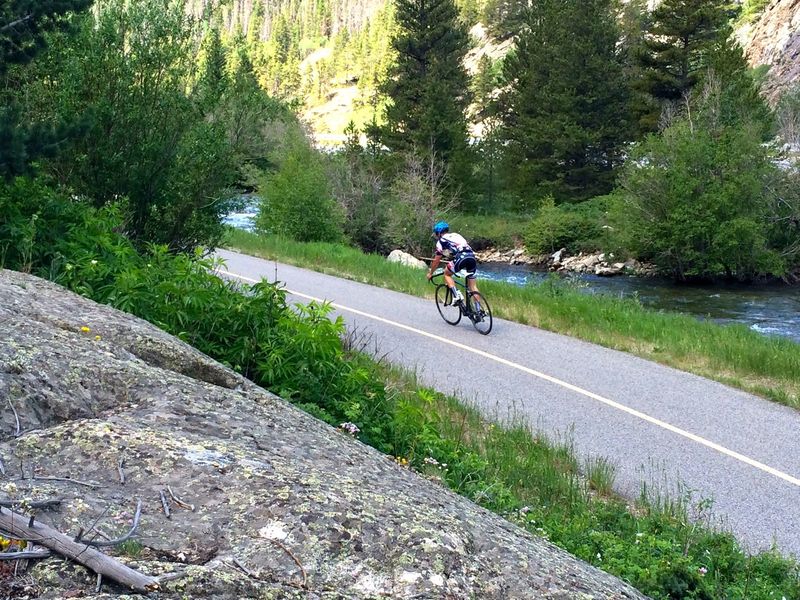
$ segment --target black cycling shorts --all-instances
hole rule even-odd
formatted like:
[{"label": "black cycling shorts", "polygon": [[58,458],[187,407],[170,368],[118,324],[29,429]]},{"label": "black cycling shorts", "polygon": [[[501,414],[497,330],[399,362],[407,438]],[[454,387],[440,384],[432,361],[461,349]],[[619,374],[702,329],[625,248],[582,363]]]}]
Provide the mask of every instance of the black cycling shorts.
[{"label": "black cycling shorts", "polygon": [[457,273],[461,271],[466,271],[466,279],[476,279],[477,263],[476,256],[472,253],[462,253],[456,256],[453,260],[447,263],[447,268],[453,273]]}]

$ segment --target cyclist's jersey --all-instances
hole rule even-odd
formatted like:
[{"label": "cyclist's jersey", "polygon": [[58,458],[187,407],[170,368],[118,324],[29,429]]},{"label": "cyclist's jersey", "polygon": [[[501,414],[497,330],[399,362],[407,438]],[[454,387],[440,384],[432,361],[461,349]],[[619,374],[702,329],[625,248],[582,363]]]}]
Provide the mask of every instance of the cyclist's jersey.
[{"label": "cyclist's jersey", "polygon": [[464,237],[457,233],[452,233],[448,232],[440,236],[436,246],[436,255],[439,256],[447,255],[452,257],[459,258],[462,256],[474,255],[474,252]]}]

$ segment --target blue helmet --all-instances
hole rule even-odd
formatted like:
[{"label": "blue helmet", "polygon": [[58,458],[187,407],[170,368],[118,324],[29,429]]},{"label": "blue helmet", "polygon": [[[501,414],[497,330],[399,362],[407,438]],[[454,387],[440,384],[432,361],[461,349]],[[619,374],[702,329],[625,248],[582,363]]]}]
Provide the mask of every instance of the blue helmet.
[{"label": "blue helmet", "polygon": [[438,221],[433,227],[433,233],[438,235],[448,231],[449,227],[448,223],[444,221]]}]

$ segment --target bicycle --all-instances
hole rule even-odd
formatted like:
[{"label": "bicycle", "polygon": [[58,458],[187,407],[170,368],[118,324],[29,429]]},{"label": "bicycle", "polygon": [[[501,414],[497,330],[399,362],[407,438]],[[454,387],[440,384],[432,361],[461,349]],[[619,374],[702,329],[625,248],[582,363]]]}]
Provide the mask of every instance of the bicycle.
[{"label": "bicycle", "polygon": [[460,323],[462,316],[469,318],[476,330],[483,335],[488,335],[492,328],[492,316],[489,304],[484,294],[470,291],[462,274],[458,273],[453,274],[455,284],[463,289],[464,304],[454,303],[454,297],[451,289],[444,282],[434,283],[434,279],[444,275],[444,271],[439,271],[431,277],[431,283],[436,285],[435,298],[437,309],[446,323],[454,326]]}]

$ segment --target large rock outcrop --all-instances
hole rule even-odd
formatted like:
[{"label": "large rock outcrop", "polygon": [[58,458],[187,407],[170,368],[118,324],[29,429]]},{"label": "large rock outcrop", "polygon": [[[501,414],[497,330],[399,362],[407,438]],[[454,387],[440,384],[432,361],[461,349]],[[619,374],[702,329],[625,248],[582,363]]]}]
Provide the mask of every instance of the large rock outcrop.
[{"label": "large rock outcrop", "polygon": [[769,65],[770,67],[764,91],[772,101],[776,101],[780,94],[794,85],[800,84],[800,0],[772,0],[754,25],[741,32],[748,60],[752,66]]},{"label": "large rock outcrop", "polygon": [[[4,408],[0,424],[1,498],[65,498],[60,506],[40,512],[37,519],[71,535],[94,524],[109,538],[127,531],[137,498],[145,505],[135,542],[113,551],[125,563],[150,576],[177,572],[183,576],[163,582],[153,598],[250,598],[642,598],[634,589],[397,464],[391,459],[307,415],[146,322],[79,297],[51,283],[20,273],[0,270],[0,399]],[[37,564],[18,585],[29,598],[116,597],[126,592],[111,584],[94,593],[94,577],[81,567],[51,557]],[[171,517],[165,516],[159,494],[168,486],[187,506],[173,504]],[[19,416],[20,436],[15,438],[17,426],[11,404]]]}]

